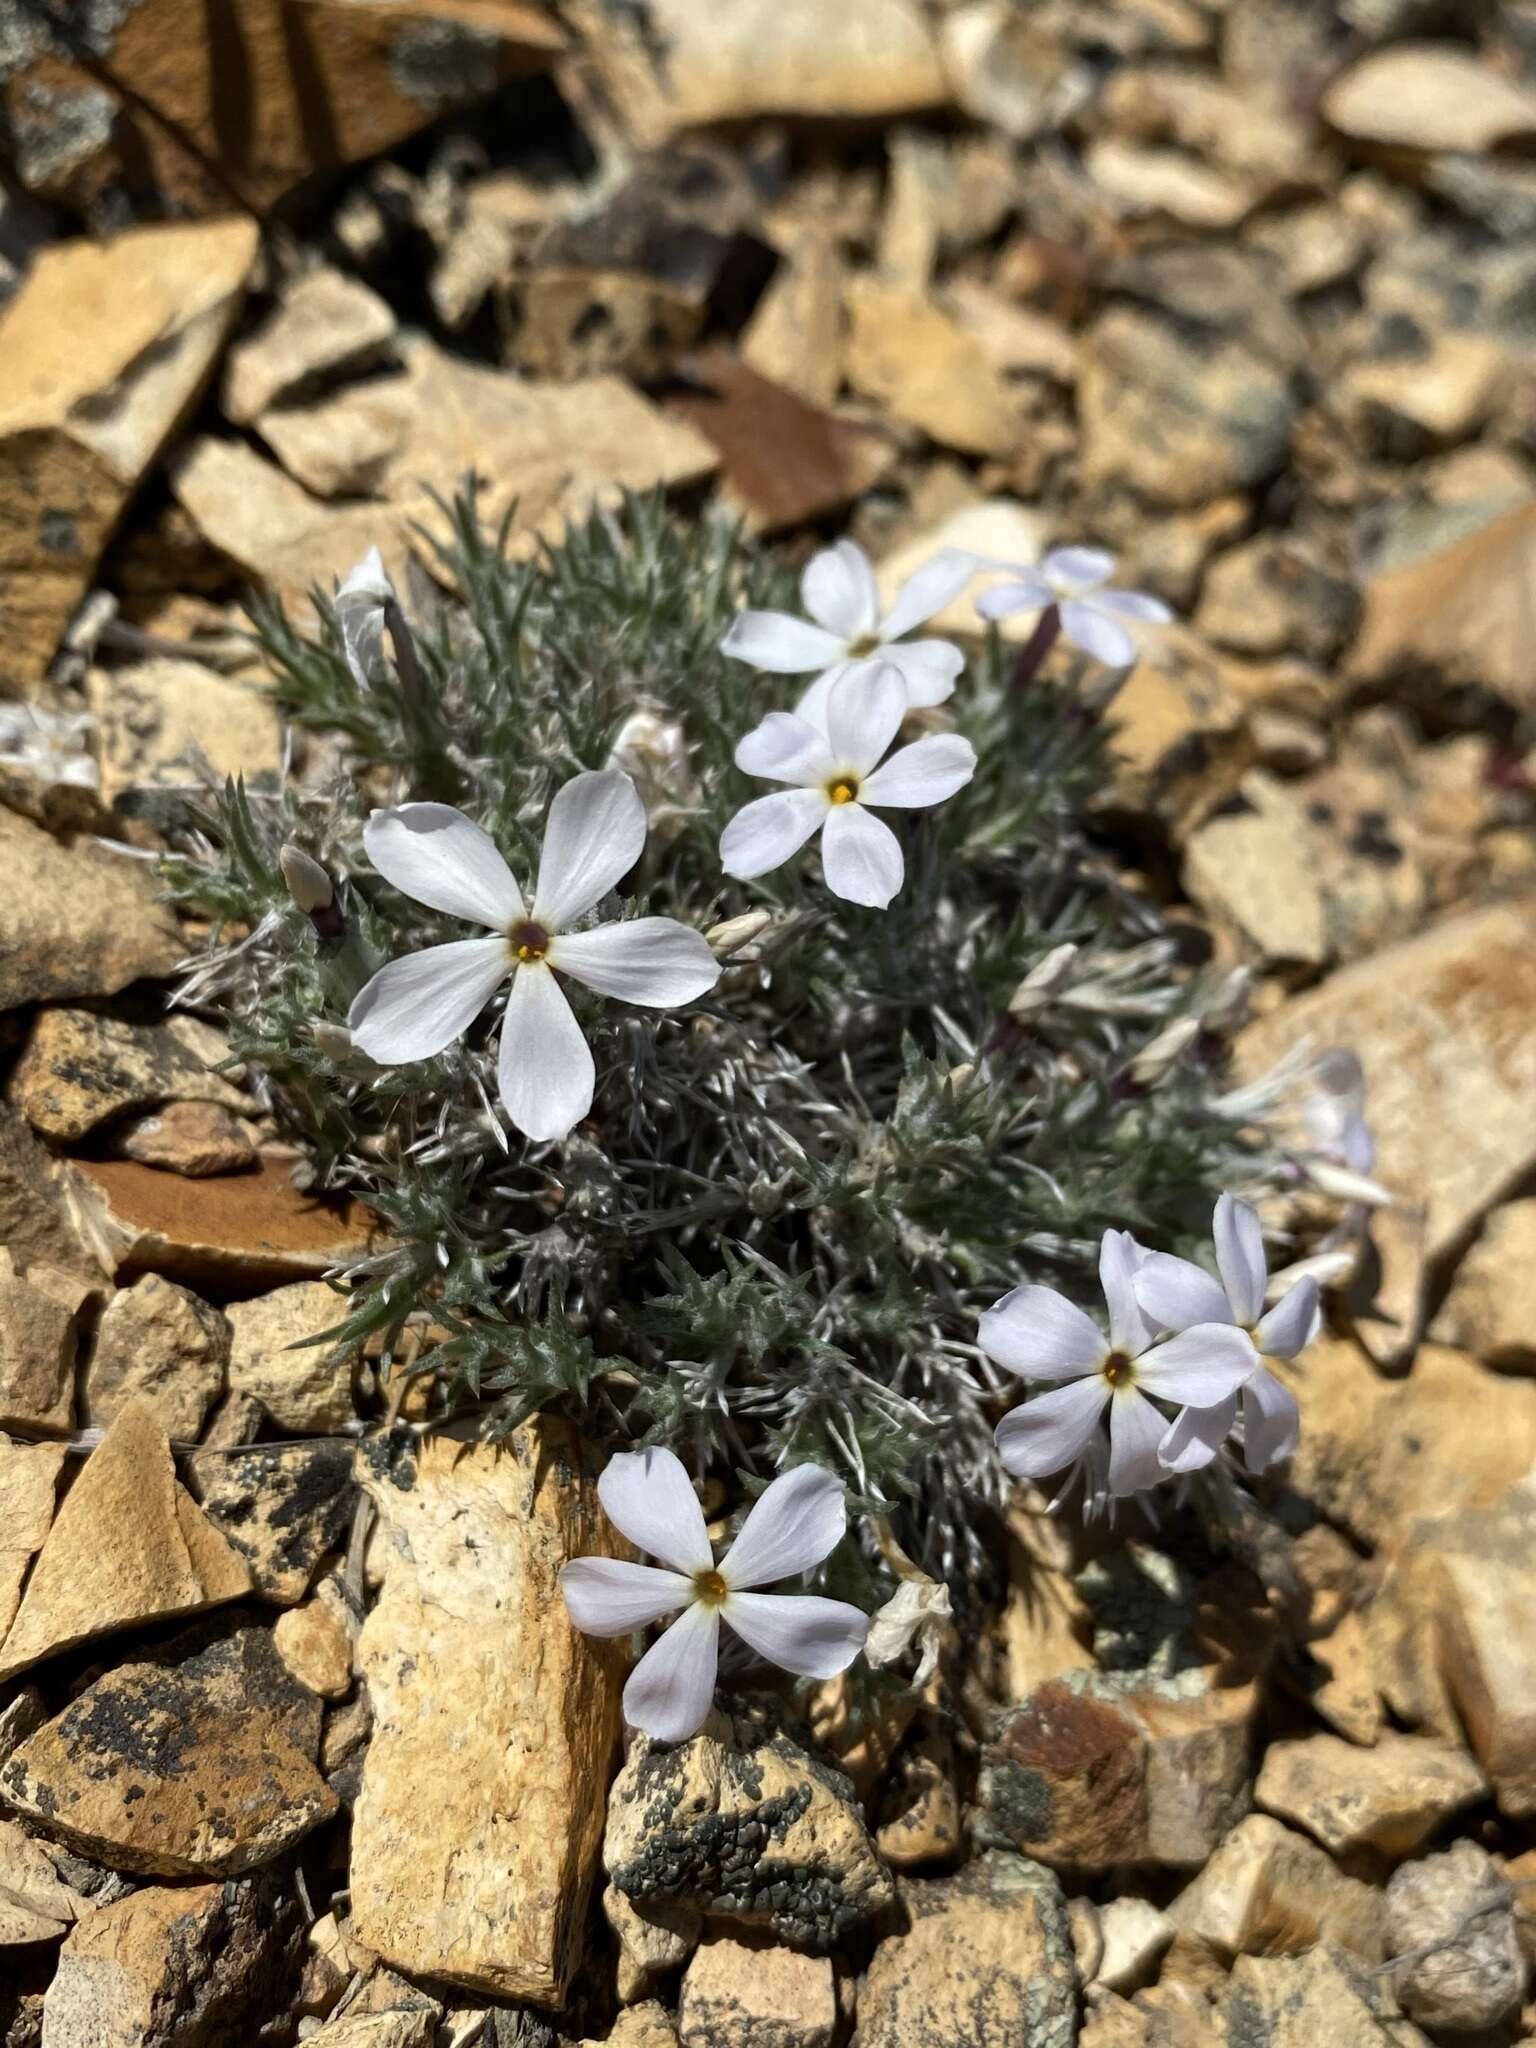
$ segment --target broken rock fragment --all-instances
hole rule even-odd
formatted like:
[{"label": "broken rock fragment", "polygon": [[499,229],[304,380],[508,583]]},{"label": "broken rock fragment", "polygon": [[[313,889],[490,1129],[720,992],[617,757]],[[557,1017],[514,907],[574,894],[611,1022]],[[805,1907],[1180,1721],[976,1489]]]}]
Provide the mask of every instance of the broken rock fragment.
[{"label": "broken rock fragment", "polygon": [[249,1566],[257,1590],[265,1599],[287,1607],[303,1599],[322,1556],[345,1545],[357,1498],[354,1446],[347,1442],[319,1441],[312,1444],[280,1444],[205,1450],[190,1460],[189,1475],[207,1514]]},{"label": "broken rock fragment", "polygon": [[85,1406],[87,1423],[105,1427],[136,1394],[148,1399],[168,1437],[183,1444],[197,1441],[210,1408],[223,1395],[230,1344],[229,1326],[220,1312],[191,1293],[152,1273],[114,1294],[99,1319],[86,1377]]},{"label": "broken rock fragment", "polygon": [[1393,1858],[1409,1855],[1422,1846],[1448,1817],[1487,1794],[1487,1780],[1472,1758],[1455,1745],[1428,1737],[1384,1733],[1371,1749],[1362,1749],[1328,1733],[1276,1742],[1268,1747],[1254,1791],[1259,1806],[1304,1828],[1338,1856],[1368,1848]]},{"label": "broken rock fragment", "polygon": [[35,824],[0,809],[0,858],[7,880],[7,939],[0,953],[0,1009],[18,1008],[25,1003],[114,994],[140,977],[168,974],[183,952],[175,918],[156,898],[156,884],[140,863],[85,844],[65,848]]},{"label": "broken rock fragment", "polygon": [[237,1111],[250,1111],[251,1101],[195,1053],[173,1024],[136,1024],[92,1011],[59,1007],[39,1011],[27,1045],[11,1076],[8,1095],[38,1133],[61,1145],[76,1143],[126,1111],[176,1099],[212,1102]]}]

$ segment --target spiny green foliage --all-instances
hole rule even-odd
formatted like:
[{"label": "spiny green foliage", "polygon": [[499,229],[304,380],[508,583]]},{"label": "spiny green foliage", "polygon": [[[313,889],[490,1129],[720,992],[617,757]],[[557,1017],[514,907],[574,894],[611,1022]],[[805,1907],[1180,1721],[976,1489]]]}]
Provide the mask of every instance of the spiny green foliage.
[{"label": "spiny green foliage", "polygon": [[[592,518],[539,560],[510,564],[463,500],[436,565],[457,593],[412,608],[421,675],[359,687],[328,614],[311,633],[269,608],[256,621],[285,711],[335,751],[336,773],[324,790],[226,791],[170,870],[175,895],[216,926],[191,994],[228,1012],[235,1054],[268,1076],[275,1110],[306,1144],[316,1184],[354,1190],[389,1222],[393,1242],[357,1267],[337,1342],[395,1341],[428,1313],[451,1333],[438,1353],[455,1405],[480,1409],[490,1431],[557,1405],[612,1442],[671,1442],[695,1468],[766,1477],[780,1457],[816,1457],[846,1476],[856,1511],[891,1510],[910,1554],[955,1577],[978,1564],[977,1517],[1004,1495],[990,1434],[1007,1392],[975,1348],[975,1315],[1013,1283],[1036,1278],[1093,1302],[1098,1236],[1114,1225],[1167,1249],[1195,1251],[1218,1189],[1262,1177],[1214,1106],[1201,1037],[1152,1082],[1133,1076],[1135,1058],[1175,1016],[1198,1016],[1208,992],[1174,970],[1174,947],[1148,900],[1124,887],[1086,820],[1107,779],[1106,732],[1077,694],[1038,682],[1018,690],[995,639],[946,706],[980,758],[974,781],[936,811],[903,814],[908,882],[885,914],[844,903],[824,890],[812,851],[749,886],[721,875],[718,835],[737,807],[762,791],[732,765],[741,735],[799,692],[721,656],[718,642],[740,605],[793,606],[792,573],[721,520],[682,521],[648,498]],[[678,1016],[571,992],[598,1063],[593,1115],[564,1146],[529,1147],[495,1111],[493,1009],[460,1047],[407,1068],[379,1071],[338,1036],[352,993],[382,960],[464,931],[398,895],[368,870],[359,835],[370,804],[429,796],[461,803],[530,880],[551,794],[577,770],[604,766],[637,711],[675,741],[622,757],[646,795],[653,828],[625,907],[707,928],[755,908],[772,913],[705,1000]],[[345,878],[346,942],[323,946],[283,890],[276,855],[290,838]],[[1024,974],[1067,941],[1077,945],[1077,998],[1010,1020],[1007,1004]]]}]

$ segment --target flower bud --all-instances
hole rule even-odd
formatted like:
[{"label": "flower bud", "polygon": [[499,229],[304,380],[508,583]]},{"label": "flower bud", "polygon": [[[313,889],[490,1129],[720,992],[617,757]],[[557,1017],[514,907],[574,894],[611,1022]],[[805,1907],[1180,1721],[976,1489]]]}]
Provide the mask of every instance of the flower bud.
[{"label": "flower bud", "polygon": [[307,915],[330,909],[334,901],[334,887],[331,877],[323,867],[293,841],[283,845],[279,858],[280,869],[296,906]]},{"label": "flower bud", "polygon": [[1131,1061],[1129,1070],[1133,1079],[1142,1086],[1153,1086],[1168,1074],[1198,1037],[1201,1026],[1196,1017],[1183,1017],[1174,1020],[1154,1036]]},{"label": "flower bud", "polygon": [[707,942],[718,958],[725,958],[739,951],[761,935],[773,921],[773,913],[766,909],[756,909],[726,920],[709,929],[705,935]]},{"label": "flower bud", "polygon": [[1074,967],[1079,949],[1075,943],[1068,942],[1054,948],[1030,970],[1010,1000],[1008,1008],[1015,1017],[1032,1015],[1049,1006],[1052,999],[1066,984]]}]

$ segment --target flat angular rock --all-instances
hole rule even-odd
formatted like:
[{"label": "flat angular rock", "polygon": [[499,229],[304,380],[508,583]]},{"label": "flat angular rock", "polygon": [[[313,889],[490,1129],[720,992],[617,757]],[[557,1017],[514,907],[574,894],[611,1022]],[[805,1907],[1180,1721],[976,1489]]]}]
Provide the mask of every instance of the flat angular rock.
[{"label": "flat angular rock", "polygon": [[151,1404],[140,1397],[126,1404],[79,1476],[53,1522],[0,1653],[0,1679],[81,1643],[138,1625],[203,1611],[249,1592],[247,1568],[176,1480],[166,1435]]},{"label": "flat angular rock", "polygon": [[350,1691],[352,1683],[351,1644],[347,1634],[323,1600],[315,1599],[286,1611],[279,1618],[273,1632],[274,1642],[286,1667],[297,1682],[323,1699],[340,1699]]},{"label": "flat angular rock", "polygon": [[1378,1889],[1343,1874],[1317,1843],[1266,1814],[1247,1816],[1219,1847],[1206,1867],[1181,1893],[1169,1910],[1178,1928],[1208,1945],[1225,1963],[1240,1954],[1300,1954],[1320,1941],[1347,1950],[1371,1965],[1383,1956],[1383,1899]]},{"label": "flat angular rock", "polygon": [[187,1101],[169,1103],[157,1110],[125,1120],[108,1135],[114,1155],[160,1170],[196,1179],[249,1170],[258,1164],[258,1147],[243,1124],[230,1111],[214,1103]]},{"label": "flat angular rock", "polygon": [[77,1338],[75,1315],[68,1305],[26,1278],[18,1277],[8,1252],[0,1248],[0,1428],[17,1427],[65,1434],[72,1428],[74,1407],[74,1374]]},{"label": "flat angular rock", "polygon": [[20,1603],[22,1583],[32,1559],[41,1548],[53,1521],[59,1474],[68,1454],[63,1445],[20,1443],[0,1435],[0,1643],[9,1628]]},{"label": "flat angular rock", "polygon": [[85,1381],[85,1416],[91,1426],[107,1426],[130,1398],[141,1395],[148,1399],[167,1436],[181,1443],[198,1440],[209,1410],[223,1396],[230,1346],[230,1328],[223,1314],[193,1294],[152,1273],[114,1294],[99,1319]]},{"label": "flat angular rock", "polygon": [[1435,1338],[1507,1370],[1530,1372],[1536,1368],[1536,1197],[1504,1204],[1493,1211],[1474,1245],[1458,1264],[1452,1286],[1431,1328]]},{"label": "flat angular rock", "polygon": [[226,1884],[169,1887],[149,1886],[85,1915],[66,1941],[44,2001],[42,2042],[51,2048],[148,2048],[151,2043],[204,2048],[246,2037],[245,2022],[257,2027],[274,2009],[299,1932],[297,1900],[280,1885],[249,1880]]},{"label": "flat angular rock", "polygon": [[608,1764],[618,1741],[621,1661],[614,1648],[577,1635],[558,1596],[557,1571],[569,1557],[602,1551],[611,1540],[573,1432],[558,1422],[528,1426],[496,1448],[427,1438],[418,1455],[382,1440],[370,1456],[368,1486],[379,1512],[385,1583],[357,1644],[357,1660],[376,1718],[353,1817],[350,1882],[355,1935],[396,1968],[558,2008],[583,1948],[587,1899],[602,1830]]},{"label": "flat angular rock", "polygon": [[678,2038],[684,2048],[769,2048],[769,2043],[794,2041],[796,2048],[831,2048],[839,2016],[831,1960],[802,1954],[766,1939],[744,1940],[722,1935],[705,1941],[697,1948],[682,1980],[678,2011]]},{"label": "flat angular rock", "polygon": [[57,1869],[43,1847],[14,1822],[0,1820],[0,1950],[61,1938],[82,1914],[91,1911],[81,1896],[61,1880]]},{"label": "flat angular rock", "polygon": [[303,1599],[322,1556],[345,1545],[357,1498],[354,1448],[349,1443],[319,1442],[314,1444],[254,1445],[244,1449],[204,1451],[190,1460],[189,1475],[207,1514],[248,1564],[257,1592],[276,1604],[289,1606]]},{"label": "flat angular rock", "polygon": [[152,1875],[228,1878],[270,1862],[337,1810],[338,1801],[315,1770],[322,1703],[290,1678],[265,1628],[214,1624],[191,1631],[151,1658],[111,1669],[19,1747],[0,1771],[0,1797],[51,1836],[117,1869]]},{"label": "flat angular rock", "polygon": [[92,668],[87,679],[88,699],[95,719],[102,799],[120,818],[141,820],[156,828],[184,819],[187,787],[200,763],[217,776],[276,777],[284,759],[281,717],[271,697],[251,683],[224,676],[192,660],[161,656],[109,671]]},{"label": "flat angular rock", "polygon": [[78,1160],[73,1170],[93,1203],[120,1282],[154,1271],[196,1290],[236,1292],[279,1286],[327,1271],[366,1250],[373,1221],[360,1203],[316,1200],[294,1186],[289,1158],[261,1153],[253,1171],[191,1182],[130,1160]]},{"label": "flat angular rock", "polygon": [[8,373],[0,401],[0,680],[7,695],[32,694],[128,500],[194,404],[215,365],[220,347],[236,316],[259,240],[256,221],[235,217],[205,224],[170,224],[131,229],[103,242],[87,236],[60,241],[40,251],[23,285],[0,311],[0,351]]},{"label": "flat angular rock", "polygon": [[156,883],[140,863],[83,845],[67,849],[36,825],[0,809],[0,860],[7,878],[7,933],[0,959],[0,1009],[16,1008],[25,1003],[114,994],[140,977],[168,974],[184,951],[174,917],[156,898]]},{"label": "flat angular rock", "polygon": [[302,275],[285,288],[275,308],[257,328],[228,351],[222,390],[224,415],[237,425],[248,425],[270,406],[298,403],[327,383],[376,361],[394,336],[396,320],[388,304],[360,280],[321,266]]},{"label": "flat angular rock", "polygon": [[1014,2048],[1022,2042],[1069,2045],[1075,2031],[1075,1972],[1065,1901],[1054,1874],[1023,1857],[995,1851],[982,1854],[953,1877],[934,1880],[906,1879],[898,1890],[908,1929],[888,1936],[877,1949],[860,1988],[858,2012],[859,2048],[950,2048],[963,2041],[970,2048]]},{"label": "flat angular rock", "polygon": [[1371,1848],[1393,1858],[1413,1854],[1451,1815],[1486,1795],[1489,1783],[1471,1757],[1460,1747],[1428,1737],[1385,1733],[1371,1749],[1362,1749],[1328,1733],[1275,1742],[1266,1751],[1253,1796],[1262,1808],[1307,1830],[1335,1855]]},{"label": "flat angular rock", "polygon": [[1386,1978],[1370,1971],[1344,1952],[1320,1946],[1301,1957],[1240,1957],[1232,1975],[1225,2016],[1228,2035],[1233,2041],[1262,2043],[1267,2048],[1395,2048],[1431,2048],[1424,2034],[1400,2017]]},{"label": "flat angular rock", "polygon": [[258,1400],[281,1432],[297,1435],[325,1435],[337,1432],[354,1417],[350,1360],[333,1358],[334,1344],[307,1342],[344,1319],[347,1312],[346,1296],[318,1281],[304,1281],[229,1306],[228,1318],[232,1334],[229,1374],[231,1388]]},{"label": "flat angular rock", "polygon": [[1414,152],[1449,151],[1480,152],[1513,140],[1536,138],[1536,94],[1477,59],[1463,46],[1446,42],[1399,42],[1370,52],[1335,77],[1322,99],[1321,112],[1330,125],[1350,139]]},{"label": "flat angular rock", "polygon": [[850,281],[847,296],[850,324],[845,357],[846,376],[854,388],[942,445],[976,455],[1007,459],[1023,435],[1023,418],[1016,399],[979,342],[929,298],[865,277]]},{"label": "flat angular rock", "polygon": [[172,1024],[136,1024],[95,1012],[60,1007],[39,1011],[26,1047],[11,1076],[7,1095],[37,1132],[58,1144],[73,1144],[125,1112],[172,1100],[201,1100],[248,1113],[251,1100],[197,1056]]},{"label": "flat angular rock", "polygon": [[696,1737],[668,1747],[637,1739],[612,1790],[603,1849],[604,1865],[615,1887],[641,1908],[656,1900],[684,1902],[750,1928],[771,1928],[780,1938],[812,1953],[827,1953],[891,1904],[892,1881],[873,1848],[851,1779],[797,1742],[770,1703],[735,1701],[715,1708]]}]

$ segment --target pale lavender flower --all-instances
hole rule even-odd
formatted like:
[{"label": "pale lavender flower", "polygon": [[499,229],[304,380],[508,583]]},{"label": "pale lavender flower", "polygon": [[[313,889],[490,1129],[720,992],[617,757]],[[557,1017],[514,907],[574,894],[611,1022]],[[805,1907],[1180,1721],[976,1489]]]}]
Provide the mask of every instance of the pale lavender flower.
[{"label": "pale lavender flower", "polygon": [[1062,634],[1087,654],[1113,668],[1127,668],[1137,660],[1137,643],[1121,622],[1125,619],[1163,625],[1173,618],[1168,606],[1148,594],[1105,587],[1115,568],[1115,558],[1104,550],[1082,547],[1063,547],[1048,552],[1038,566],[1013,569],[1009,580],[992,586],[977,599],[977,609],[984,618],[998,620],[1021,613],[1057,611]]}]

